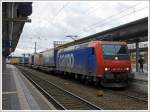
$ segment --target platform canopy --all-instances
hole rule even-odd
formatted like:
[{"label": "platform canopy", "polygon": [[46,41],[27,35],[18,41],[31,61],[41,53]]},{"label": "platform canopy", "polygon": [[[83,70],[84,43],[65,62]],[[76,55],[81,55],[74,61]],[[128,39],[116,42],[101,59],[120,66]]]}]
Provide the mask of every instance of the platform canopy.
[{"label": "platform canopy", "polygon": [[32,20],[28,19],[28,17],[32,12],[32,3],[30,2],[2,2],[2,45],[3,51],[2,53],[4,57],[7,57],[10,53],[14,51],[16,47],[21,34],[24,26],[25,22],[32,22],[30,21]]}]

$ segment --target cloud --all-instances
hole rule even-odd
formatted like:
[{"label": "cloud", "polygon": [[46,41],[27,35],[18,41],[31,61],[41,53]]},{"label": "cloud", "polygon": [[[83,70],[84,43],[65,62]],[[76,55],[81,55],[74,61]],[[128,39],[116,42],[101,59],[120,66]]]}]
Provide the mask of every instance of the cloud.
[{"label": "cloud", "polygon": [[[76,35],[80,36],[77,38],[82,38],[86,36],[91,35],[98,32],[123,24],[148,16],[148,9],[149,8],[138,11],[132,14],[133,10],[138,10],[142,8],[147,6],[148,8],[148,1],[47,1],[41,2],[35,1],[37,2],[33,2],[33,12],[31,16],[30,17],[32,21],[31,23],[26,23],[25,25],[15,52],[17,54],[28,51],[28,52],[33,53],[34,51],[34,45],[36,41],[37,43],[37,50],[40,51],[53,47],[53,41],[74,41],[70,38],[65,36],[70,35]],[[121,13],[122,9],[123,10],[125,11]],[[132,13],[128,15],[127,16],[128,13]],[[133,6],[136,5],[136,7]]]}]

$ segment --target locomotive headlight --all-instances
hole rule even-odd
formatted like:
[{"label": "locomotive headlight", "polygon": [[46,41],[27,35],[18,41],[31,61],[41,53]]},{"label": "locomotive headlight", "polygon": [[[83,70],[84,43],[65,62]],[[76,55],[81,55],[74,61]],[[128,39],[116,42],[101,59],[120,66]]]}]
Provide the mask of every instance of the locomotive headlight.
[{"label": "locomotive headlight", "polygon": [[129,67],[127,67],[126,70],[129,71]]},{"label": "locomotive headlight", "polygon": [[118,57],[115,57],[115,60],[118,60]]},{"label": "locomotive headlight", "polygon": [[108,68],[105,68],[105,71],[108,71]]}]

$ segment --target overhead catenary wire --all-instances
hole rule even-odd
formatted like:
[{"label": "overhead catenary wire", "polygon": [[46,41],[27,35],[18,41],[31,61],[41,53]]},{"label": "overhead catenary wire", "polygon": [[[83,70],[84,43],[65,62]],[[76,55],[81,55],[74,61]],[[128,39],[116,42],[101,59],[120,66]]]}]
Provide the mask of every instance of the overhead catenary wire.
[{"label": "overhead catenary wire", "polygon": [[[47,44],[48,46],[50,42],[48,41],[39,41],[41,42],[37,41],[36,41],[37,43],[37,48],[47,48]],[[25,48],[27,47],[27,43],[31,43],[29,44],[32,45],[31,47],[34,45],[35,41],[35,40],[29,39],[25,40],[24,40],[22,44],[21,43],[21,47],[22,46]],[[18,47],[19,46],[20,46],[19,44]],[[45,43],[46,42],[48,43]],[[43,43],[43,44],[42,45],[42,43]],[[25,46],[24,47],[24,45],[25,45]],[[49,47],[50,47],[50,46],[49,45]],[[19,48],[20,48],[20,47],[19,47]]]},{"label": "overhead catenary wire", "polygon": [[[141,9],[138,10],[135,10],[134,12],[131,12],[129,14],[124,15],[118,18],[113,18],[113,17],[116,17],[113,15],[113,16],[111,15],[112,17],[109,16],[108,18],[106,18],[108,20],[109,17],[109,21],[106,22],[106,20],[105,21],[103,21],[104,23],[101,23],[100,24],[97,22],[98,24],[96,24],[96,27],[101,27],[102,26],[102,27],[108,24],[107,23],[111,22],[112,20],[114,20],[114,19],[119,19],[125,17],[131,14],[138,12],[138,11],[145,9],[145,7]],[[56,19],[56,17],[58,17],[58,16],[66,6],[67,4],[64,4],[63,7],[60,8],[59,11],[57,12],[56,15],[54,16],[54,21]],[[137,6],[137,4],[139,4],[138,2],[136,5],[132,6],[132,8],[135,8]],[[47,39],[43,39],[43,36],[42,39],[41,38],[37,40],[47,40]],[[127,9],[125,10],[124,11],[122,10],[122,13],[120,12],[122,14],[123,12],[126,12],[127,11]],[[93,27],[92,26],[91,27],[89,25],[90,29],[89,30],[95,26],[94,24]],[[114,14],[118,16],[119,14]],[[131,9],[131,7],[128,10]],[[35,38],[32,38],[31,40]],[[99,25],[97,26],[97,25]],[[147,8],[147,7],[146,7]],[[112,19],[111,19],[112,18]],[[41,41],[40,41],[41,42]]]},{"label": "overhead catenary wire", "polygon": [[[67,3],[62,6],[53,18],[52,21],[55,21],[55,19],[61,12],[69,3],[68,1]],[[133,6],[124,10],[119,13],[121,13],[125,12],[125,11],[135,7],[136,6],[140,3],[142,2],[139,2],[137,3]],[[116,14],[114,15],[112,15],[107,18],[104,19],[105,22],[109,17],[110,20],[111,16],[112,16],[112,17],[116,15]],[[68,32],[68,27],[67,30],[64,32]],[[96,9],[99,7],[95,8]],[[117,14],[118,15],[118,12]],[[96,23],[96,25],[97,25],[97,24]],[[89,27],[89,26],[88,25],[88,27]]]},{"label": "overhead catenary wire", "polygon": [[[145,7],[140,9],[139,9],[131,12],[118,18],[114,18],[108,21],[111,22],[113,20],[122,18],[132,14],[140,11],[149,7]],[[107,22],[104,23],[97,26],[95,27],[99,27],[107,25],[106,23],[109,23]]]},{"label": "overhead catenary wire", "polygon": [[[100,21],[86,27],[84,27],[82,31],[84,31],[84,29],[89,28],[91,29],[92,26],[96,25],[100,22],[102,21],[103,22],[109,20],[111,19],[109,18],[112,18],[121,14],[128,11],[129,10],[134,8],[140,4],[142,3],[140,2],[139,2],[135,4],[130,7],[120,11],[119,13],[115,14],[112,15],[107,17],[102,20],[100,20]],[[68,29],[67,27],[67,31],[68,33]],[[96,7],[95,9],[97,9]],[[79,33],[78,35],[80,35]],[[92,10],[92,12],[93,12],[93,11]],[[87,31],[88,31],[88,30],[87,29]]]},{"label": "overhead catenary wire", "polygon": [[[112,16],[107,17],[102,20],[101,19],[100,21],[93,24],[83,28],[84,29],[88,28],[92,26],[97,25],[97,23],[101,22],[102,21],[104,22],[105,21],[115,16],[117,16],[122,13],[125,12],[130,9],[134,8],[138,5],[142,3],[140,2],[137,3],[133,5],[133,6],[120,11],[119,13],[111,15]],[[100,7],[101,6],[97,7],[96,6],[95,10]],[[68,29],[68,27],[66,31],[67,33]],[[92,12],[94,11],[93,9]],[[85,14],[86,16],[86,13]],[[89,14],[89,13],[88,12],[88,14]]]},{"label": "overhead catenary wire", "polygon": [[[102,24],[102,22],[99,26],[97,23],[97,26],[93,27],[87,27],[90,28],[85,31],[88,31],[96,27],[103,27],[109,24],[106,24],[113,21],[111,20],[119,19],[125,17],[134,13],[136,13],[144,9],[149,8],[147,7],[143,7],[145,8],[141,8],[137,10],[135,10],[125,15],[118,18],[113,18],[106,22]],[[82,32],[85,32],[83,29]],[[80,35],[82,33],[77,34]]]},{"label": "overhead catenary wire", "polygon": [[90,11],[87,11],[83,14],[86,15],[88,14],[89,16],[91,13],[92,12],[93,12],[97,9],[101,7],[99,6],[97,7],[92,10],[89,10],[93,8],[94,7],[87,9]]},{"label": "overhead catenary wire", "polygon": [[[68,2],[64,4],[63,5],[54,16],[52,19],[52,22],[51,22],[54,26],[54,22],[58,15],[68,6],[69,2]],[[44,40],[49,40],[45,38]],[[38,33],[39,33],[39,32],[38,31]],[[43,38],[43,37],[42,36],[42,38]],[[38,38],[38,40],[39,40],[39,39]]]},{"label": "overhead catenary wire", "polygon": [[[20,49],[29,50],[30,49],[34,50],[36,48],[33,46],[24,46],[26,47],[22,46],[18,48]],[[47,47],[41,47],[40,45],[40,49],[37,49],[37,51],[41,51],[46,49],[50,49]],[[37,47],[39,48],[38,45]]]},{"label": "overhead catenary wire", "polygon": [[109,19],[110,21],[110,18],[117,16],[127,11],[128,10],[135,8],[135,7],[141,3],[142,2],[139,2],[134,5],[130,7],[120,11],[120,12],[107,17],[95,23],[88,26],[89,27],[96,25],[100,22],[101,22],[105,21]]},{"label": "overhead catenary wire", "polygon": [[64,8],[68,6],[69,2],[68,2],[62,6],[55,15],[52,20],[52,24],[54,22],[57,16],[61,13]]}]

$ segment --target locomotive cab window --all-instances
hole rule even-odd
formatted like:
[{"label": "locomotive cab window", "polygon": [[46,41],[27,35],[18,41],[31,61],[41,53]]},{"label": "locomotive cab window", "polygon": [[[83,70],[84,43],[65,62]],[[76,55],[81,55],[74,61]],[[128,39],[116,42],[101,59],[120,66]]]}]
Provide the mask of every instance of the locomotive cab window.
[{"label": "locomotive cab window", "polygon": [[129,59],[129,55],[127,50],[127,46],[126,45],[122,45],[114,44],[115,45],[111,44],[106,44],[102,45],[104,59],[115,59],[113,58],[117,56],[119,59]]}]

